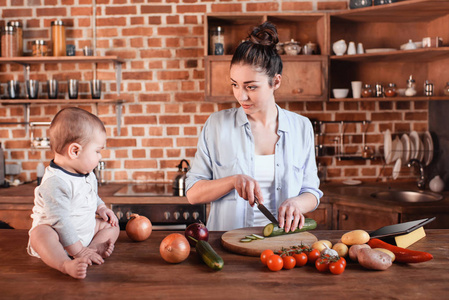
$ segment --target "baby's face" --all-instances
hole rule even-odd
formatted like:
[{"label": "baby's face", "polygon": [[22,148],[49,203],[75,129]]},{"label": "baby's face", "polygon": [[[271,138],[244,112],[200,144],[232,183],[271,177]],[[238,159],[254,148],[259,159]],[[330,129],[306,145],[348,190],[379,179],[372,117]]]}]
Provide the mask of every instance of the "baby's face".
[{"label": "baby's face", "polygon": [[77,167],[77,172],[83,174],[87,174],[91,172],[98,164],[102,157],[101,152],[105,147],[106,141],[106,135],[103,131],[96,130],[93,137],[92,137],[90,142],[82,147],[82,149],[78,158]]}]

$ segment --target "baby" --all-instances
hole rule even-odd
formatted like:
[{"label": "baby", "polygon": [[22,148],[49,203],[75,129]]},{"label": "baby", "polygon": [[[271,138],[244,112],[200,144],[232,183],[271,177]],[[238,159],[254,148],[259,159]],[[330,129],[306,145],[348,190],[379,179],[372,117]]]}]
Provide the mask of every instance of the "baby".
[{"label": "baby", "polygon": [[70,107],[58,112],[51,123],[49,131],[51,146],[54,158],[46,169],[41,183],[35,190],[35,203],[32,215],[33,223],[29,233],[28,253],[33,256],[40,257],[47,265],[75,278],[81,279],[86,277],[87,269],[92,263],[102,264],[105,258],[110,256],[114,249],[114,244],[118,237],[119,233],[118,221],[112,210],[108,209],[97,193],[98,186],[93,170],[98,164],[101,158],[101,150],[105,147],[106,139],[106,130],[100,119],[94,115],[82,109]]}]

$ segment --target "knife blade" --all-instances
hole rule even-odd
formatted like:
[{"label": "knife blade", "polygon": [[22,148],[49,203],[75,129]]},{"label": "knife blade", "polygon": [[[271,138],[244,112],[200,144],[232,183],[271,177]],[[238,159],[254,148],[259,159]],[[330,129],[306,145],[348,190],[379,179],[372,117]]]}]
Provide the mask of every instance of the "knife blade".
[{"label": "knife blade", "polygon": [[273,215],[264,205],[259,203],[258,199],[255,195],[255,203],[256,203],[258,208],[270,221],[278,226],[279,226],[279,224],[275,217]]}]

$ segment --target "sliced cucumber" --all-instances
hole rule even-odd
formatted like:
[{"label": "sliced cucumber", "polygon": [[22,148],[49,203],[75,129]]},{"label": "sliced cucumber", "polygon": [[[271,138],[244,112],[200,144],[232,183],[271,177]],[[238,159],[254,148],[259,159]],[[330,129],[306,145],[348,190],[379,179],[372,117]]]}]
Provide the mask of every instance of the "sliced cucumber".
[{"label": "sliced cucumber", "polygon": [[306,217],[304,225],[301,229],[297,228],[297,229],[293,231],[289,231],[287,234],[284,229],[285,228],[281,228],[276,225],[272,223],[267,224],[264,228],[263,231],[263,235],[266,237],[271,237],[288,234],[297,233],[315,229],[317,226],[317,224],[315,220]]},{"label": "sliced cucumber", "polygon": [[250,235],[252,236],[256,239],[263,240],[264,238],[265,237],[255,234]]},{"label": "sliced cucumber", "polygon": [[251,242],[254,240],[250,238],[243,238],[239,241],[243,243]]},{"label": "sliced cucumber", "polygon": [[245,238],[253,240],[257,239],[257,238],[251,235],[247,235],[246,237],[245,235]]}]

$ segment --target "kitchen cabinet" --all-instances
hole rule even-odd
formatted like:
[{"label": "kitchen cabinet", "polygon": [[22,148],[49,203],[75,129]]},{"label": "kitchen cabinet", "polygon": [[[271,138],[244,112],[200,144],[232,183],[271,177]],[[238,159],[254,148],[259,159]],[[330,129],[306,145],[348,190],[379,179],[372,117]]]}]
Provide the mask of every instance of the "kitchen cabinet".
[{"label": "kitchen cabinet", "polygon": [[338,230],[353,230],[357,229],[374,230],[384,226],[396,224],[400,222],[399,215],[398,213],[381,210],[368,209],[360,207],[356,207],[334,204],[333,207],[333,229]]},{"label": "kitchen cabinet", "polygon": [[[416,82],[417,95],[413,97],[404,96],[391,98],[363,98],[363,101],[373,101],[386,100],[390,101],[431,100],[448,100],[449,98],[443,94],[443,89],[449,78],[449,71],[447,67],[449,61],[449,1],[443,0],[409,0],[395,3],[331,13],[329,18],[330,56],[330,69],[329,73],[330,89],[337,88],[350,88],[352,81],[356,80],[372,84],[379,82],[385,87],[390,83],[396,83],[397,88],[405,88],[407,79],[412,75]],[[365,50],[371,50],[371,53],[336,56],[332,51],[332,44],[341,39],[348,42],[362,43]],[[401,45],[410,41],[419,42],[426,37],[441,37],[446,46],[433,48],[420,48],[413,50],[399,50]],[[427,79],[434,84],[434,96],[423,96],[423,84]],[[342,99],[329,99],[333,101],[357,101],[361,99],[354,99],[350,98]]]},{"label": "kitchen cabinet", "polygon": [[[61,63],[114,63],[116,72],[117,95],[120,96],[121,74],[121,67],[124,62],[124,60],[116,56],[62,56],[58,57],[48,56],[42,57],[0,57],[0,64],[19,64],[24,66],[24,78],[26,81],[29,77],[30,67],[31,64]],[[116,104],[117,115],[116,113],[118,127],[117,131],[120,136],[120,129],[122,109],[122,105],[125,101],[121,99],[76,99],[72,100],[64,99],[0,99],[0,104],[5,105],[24,105],[24,121],[15,123],[25,125],[27,131],[30,124],[30,106],[34,104],[68,104],[72,105],[87,104],[95,104],[97,112],[98,110],[98,104]],[[0,122],[0,125],[7,125],[14,124],[10,122],[6,123]]]},{"label": "kitchen cabinet", "polygon": [[332,204],[327,203],[323,203],[321,202],[317,209],[313,211],[306,214],[305,213],[305,217],[314,219],[317,223],[317,229],[323,230],[332,229]]},{"label": "kitchen cabinet", "polygon": [[6,223],[15,229],[30,229],[32,224],[31,214],[32,212],[32,204],[0,204],[0,220]]},{"label": "kitchen cabinet", "polygon": [[[276,91],[276,100],[285,101],[326,100],[328,95],[328,57],[327,20],[326,13],[311,13],[309,14],[269,14],[265,15],[255,14],[240,15],[236,14],[210,14],[206,16],[204,36],[205,44],[204,52],[205,58],[205,97],[207,101],[222,102],[235,102],[232,92],[229,75],[230,64],[234,50],[247,36],[250,32],[252,27],[259,25],[265,21],[269,21],[276,25],[278,31],[280,42],[287,42],[293,39],[302,46],[309,42],[316,43],[320,54],[308,55],[281,55],[284,66],[281,88]],[[210,40],[211,32],[219,26],[222,28],[224,37],[224,55],[211,55],[210,46]]]}]

